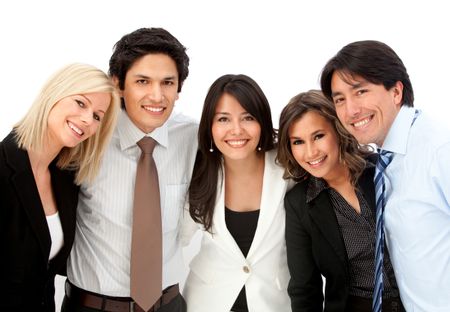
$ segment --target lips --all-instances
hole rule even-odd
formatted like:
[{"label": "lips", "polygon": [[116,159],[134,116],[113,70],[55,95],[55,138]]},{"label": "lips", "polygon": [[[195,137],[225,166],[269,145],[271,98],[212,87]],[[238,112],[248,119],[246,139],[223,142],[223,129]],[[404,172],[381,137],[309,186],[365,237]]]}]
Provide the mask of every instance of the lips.
[{"label": "lips", "polygon": [[312,161],[309,161],[308,164],[314,167],[319,165],[324,161],[327,156],[324,156],[322,157]]},{"label": "lips", "polygon": [[370,116],[360,119],[359,120],[349,124],[353,125],[352,126],[358,129],[358,128],[362,128],[368,124],[373,118],[373,115],[370,115]]},{"label": "lips", "polygon": [[166,109],[163,107],[147,106],[142,106],[143,109],[150,112],[155,113],[160,113],[164,111]]},{"label": "lips", "polygon": [[81,129],[71,122],[69,121],[67,121],[67,123],[70,129],[74,132],[80,137],[84,135],[84,133]]},{"label": "lips", "polygon": [[245,145],[248,141],[249,140],[244,139],[241,139],[237,140],[226,140],[226,143],[231,146],[234,147],[241,147]]}]

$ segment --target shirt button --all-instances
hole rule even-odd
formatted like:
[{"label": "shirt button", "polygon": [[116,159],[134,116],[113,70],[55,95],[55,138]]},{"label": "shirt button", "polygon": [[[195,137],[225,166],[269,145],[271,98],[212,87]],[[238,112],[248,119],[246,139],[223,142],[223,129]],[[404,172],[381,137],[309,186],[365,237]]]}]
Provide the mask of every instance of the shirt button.
[{"label": "shirt button", "polygon": [[250,271],[249,267],[247,266],[245,266],[244,265],[243,270],[245,273],[249,273]]}]

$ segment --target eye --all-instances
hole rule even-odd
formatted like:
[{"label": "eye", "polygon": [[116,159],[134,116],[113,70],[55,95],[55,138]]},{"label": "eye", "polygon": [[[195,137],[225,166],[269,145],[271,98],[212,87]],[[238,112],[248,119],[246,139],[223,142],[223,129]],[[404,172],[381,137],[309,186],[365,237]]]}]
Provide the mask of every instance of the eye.
[{"label": "eye", "polygon": [[139,79],[135,81],[137,82],[135,83],[140,84],[148,84],[148,80],[144,79]]},{"label": "eye", "polygon": [[101,119],[99,115],[95,113],[93,115],[94,120],[99,121],[101,121]]},{"label": "eye", "polygon": [[220,117],[216,120],[219,122],[224,122],[228,121],[228,118],[224,116]]},{"label": "eye", "polygon": [[344,99],[343,97],[335,97],[337,98],[333,98],[333,101],[335,105],[339,105],[343,103]]},{"label": "eye", "polygon": [[324,137],[326,135],[322,133],[319,134],[317,134],[314,136],[314,140],[318,140]]},{"label": "eye", "polygon": [[291,145],[297,145],[304,144],[304,141],[300,139],[296,139],[291,141]]},{"label": "eye", "polygon": [[170,80],[166,80],[162,83],[167,86],[171,86],[174,85],[174,81]]},{"label": "eye", "polygon": [[366,89],[359,89],[361,90],[357,90],[356,94],[359,96],[364,94],[365,93],[369,91]]},{"label": "eye", "polygon": [[76,99],[75,98],[75,102],[82,108],[86,107],[85,106],[84,102],[80,100]]},{"label": "eye", "polygon": [[251,115],[250,114],[248,115],[243,116],[243,120],[246,121],[253,121],[256,119]]}]

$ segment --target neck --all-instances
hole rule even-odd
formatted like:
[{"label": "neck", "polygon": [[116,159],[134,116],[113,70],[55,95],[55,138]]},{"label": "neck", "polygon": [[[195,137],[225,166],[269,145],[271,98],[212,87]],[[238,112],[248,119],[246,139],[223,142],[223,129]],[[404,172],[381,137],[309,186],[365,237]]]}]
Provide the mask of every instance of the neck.
[{"label": "neck", "polygon": [[40,172],[48,170],[50,164],[57,156],[61,150],[61,148],[56,148],[49,144],[44,144],[44,147],[40,150],[27,150],[32,168],[34,172]]},{"label": "neck", "polygon": [[342,164],[341,164],[334,170],[334,174],[330,177],[325,179],[325,180],[329,186],[337,190],[344,186],[347,186],[351,184],[350,179],[350,173],[348,167]]},{"label": "neck", "polygon": [[239,175],[250,174],[255,174],[259,169],[264,167],[264,152],[256,152],[245,159],[236,160],[224,158],[224,163],[225,171],[229,174],[233,174],[238,173]]}]

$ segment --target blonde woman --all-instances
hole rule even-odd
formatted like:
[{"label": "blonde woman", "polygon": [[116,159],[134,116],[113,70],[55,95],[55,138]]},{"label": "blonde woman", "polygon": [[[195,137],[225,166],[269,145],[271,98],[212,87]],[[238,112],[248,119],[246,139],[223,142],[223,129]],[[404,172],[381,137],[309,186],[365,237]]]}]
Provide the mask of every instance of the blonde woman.
[{"label": "blonde woman", "polygon": [[56,72],[46,83],[28,112],[12,131],[0,144],[0,245],[2,252],[0,263],[0,311],[54,311],[54,275],[65,270],[65,264],[73,242],[75,227],[75,210],[77,206],[79,183],[91,181],[98,169],[101,157],[113,130],[120,103],[114,87],[104,72],[92,66],[84,64],[71,64]]}]

